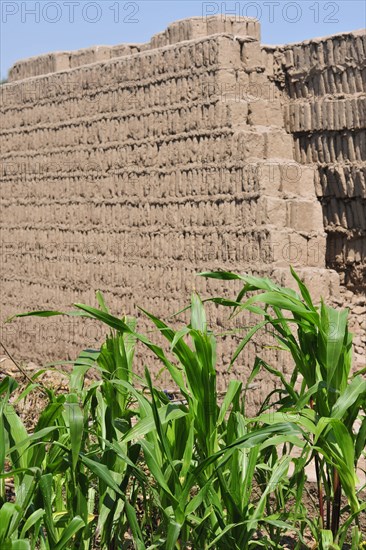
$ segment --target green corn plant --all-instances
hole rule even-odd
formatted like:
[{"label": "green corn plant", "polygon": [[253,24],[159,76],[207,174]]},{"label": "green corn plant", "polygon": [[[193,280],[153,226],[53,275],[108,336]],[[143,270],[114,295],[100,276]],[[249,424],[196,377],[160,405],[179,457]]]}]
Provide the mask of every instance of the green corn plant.
[{"label": "green corn plant", "polygon": [[[1,415],[0,429],[9,439],[9,445],[2,447],[2,466],[9,455],[13,468],[6,476],[13,475],[16,481],[16,493],[28,495],[27,503],[32,507],[36,503],[44,512],[35,540],[41,548],[60,548],[70,544],[71,538],[76,548],[87,550],[93,547],[93,540],[97,537],[102,546],[109,548],[118,547],[132,524],[136,522],[135,513],[126,496],[126,491],[132,471],[138,481],[130,491],[130,500],[134,500],[139,487],[145,483],[144,474],[136,466],[140,448],[139,444],[120,443],[121,436],[131,427],[131,419],[135,413],[129,409],[131,399],[127,383],[132,380],[132,363],[135,343],[130,334],[123,335],[111,330],[100,350],[83,351],[73,364],[70,380],[70,393],[56,396],[52,390],[47,391],[49,402],[41,414],[32,435],[28,433],[9,403],[6,408],[7,416]],[[92,368],[100,373],[100,381],[85,385],[86,373]],[[28,486],[23,489],[25,483],[31,484],[31,477],[25,473],[37,471],[37,481],[32,485],[33,494]],[[16,499],[20,517],[26,517],[25,503]],[[100,293],[98,299],[102,310],[107,311]],[[135,327],[135,320],[124,319],[129,327]],[[118,453],[112,448],[118,444]]]},{"label": "green corn plant", "polygon": [[[166,358],[164,351],[140,335],[136,336],[154,352],[170,372],[180,391],[187,401],[187,415],[174,418],[174,424],[179,424],[179,428],[170,429],[169,423],[164,430],[160,420],[158,400],[152,401],[152,411],[155,424],[151,445],[143,442],[145,459],[155,478],[160,480],[164,491],[161,503],[163,514],[166,518],[170,508],[174,514],[174,519],[168,523],[169,548],[174,548],[174,543],[184,544],[194,536],[194,546],[205,548],[210,538],[217,547],[247,548],[258,545],[258,541],[252,540],[258,526],[264,522],[264,509],[272,487],[278,485],[288,467],[288,458],[275,465],[270,481],[256,508],[249,504],[254,473],[254,458],[259,456],[261,442],[268,446],[271,432],[252,435],[237,407],[232,412],[228,439],[225,415],[239,393],[242,384],[232,381],[220,409],[217,401],[216,380],[216,346],[214,337],[208,330],[203,306],[197,295],[193,295],[191,307],[191,324],[175,332],[157,317],[145,312],[169,343],[172,352],[178,360],[178,368]],[[113,327],[117,320],[105,316],[87,306],[79,306],[84,310]],[[232,459],[229,468],[227,463],[240,445],[247,448],[241,461]],[[280,528],[285,529],[286,524],[273,517],[267,521]],[[246,489],[237,492],[237,479],[246,479]],[[195,514],[195,520],[200,522],[193,532],[190,526],[192,510]],[[148,372],[145,372],[151,395],[155,394]],[[224,455],[218,467],[213,457]],[[199,493],[192,500],[191,491],[196,486]],[[192,349],[186,342],[187,337],[192,339]],[[196,468],[189,467],[192,461],[199,463]],[[280,444],[281,433],[275,435]],[[248,468],[248,454],[250,454],[250,468]],[[255,436],[260,440],[254,446]],[[176,434],[187,435],[178,439]],[[151,434],[145,434],[147,441]],[[136,435],[138,427],[133,428]],[[285,430],[291,430],[287,424]],[[230,448],[224,453],[226,447]]]},{"label": "green corn plant", "polygon": [[[268,432],[254,445],[249,427],[245,430],[245,419],[240,416],[238,405],[231,411],[235,418],[230,421],[229,439],[225,437],[227,432],[225,415],[240,391],[241,384],[233,381],[230,385],[222,406],[218,407],[216,387],[216,357],[214,336],[208,331],[204,310],[198,296],[194,295],[192,299],[190,325],[176,332],[154,316],[145,312],[169,343],[172,351],[178,361],[178,367],[167,360],[162,350],[143,337],[139,339],[161,359],[178,385],[179,391],[186,398],[188,414],[186,418],[174,419],[174,423],[180,425],[169,433],[175,433],[170,442],[159,425],[159,415],[154,412],[155,426],[154,441],[150,448],[144,443],[145,460],[150,468],[160,465],[160,471],[154,471],[154,478],[167,479],[166,467],[170,473],[171,493],[179,496],[179,504],[187,502],[183,510],[164,495],[162,503],[164,510],[174,509],[174,522],[168,522],[167,532],[172,543],[179,536],[179,544],[183,544],[194,536],[194,544],[203,548],[210,538],[216,546],[225,548],[229,545],[238,548],[257,546],[258,542],[251,539],[263,518],[264,506],[270,492],[269,488],[278,483],[278,471],[274,472],[276,482],[271,480],[256,509],[249,505],[250,490],[249,473],[254,480],[254,471],[249,470],[247,457],[239,462],[233,458],[228,469],[227,462],[243,439],[244,455],[250,454],[250,463],[252,468],[254,455],[258,456],[260,444],[265,441],[268,446]],[[176,434],[184,434],[182,423],[188,421],[192,435],[188,436],[188,447],[178,449]],[[238,494],[236,483],[238,476],[247,481],[247,490]],[[174,474],[173,462],[178,465],[183,456],[185,460],[184,478],[181,470]],[[192,533],[192,526],[188,529],[186,517],[192,522],[192,510],[199,524]],[[212,457],[221,455],[226,446],[232,446],[225,454],[218,467]],[[149,452],[160,448],[160,456],[150,456]],[[192,500],[191,492],[194,487],[198,488],[198,495]],[[188,458],[198,463],[197,468],[192,470]],[[100,318],[100,314],[84,308],[86,312]],[[187,337],[193,340],[191,349],[186,342]],[[286,461],[280,470],[284,476]],[[273,517],[268,520],[276,524],[277,519]],[[237,476],[232,476],[235,463]],[[155,394],[149,381],[150,393]],[[112,326],[115,321],[108,319]],[[221,467],[225,469],[225,473],[221,473]],[[257,449],[251,451],[253,444]],[[252,522],[248,521],[253,513]]]},{"label": "green corn plant", "polygon": [[[79,303],[75,305],[81,314],[101,321],[112,331],[100,351],[82,353],[75,363],[70,382],[73,393],[67,399],[80,417],[80,408],[84,413],[84,429],[89,437],[72,438],[70,420],[62,416],[65,431],[62,449],[67,448],[68,465],[77,465],[77,476],[63,482],[81,485],[79,473],[97,478],[100,498],[98,527],[102,548],[118,548],[127,530],[131,533],[137,548],[180,548],[192,546],[196,548],[236,548],[279,547],[272,536],[291,527],[278,512],[270,513],[269,498],[281,484],[287,484],[287,473],[291,458],[286,455],[268,463],[268,449],[273,449],[291,439],[301,446],[302,429],[289,421],[271,426],[247,420],[240,395],[242,383],[232,380],[222,403],[218,402],[216,383],[216,340],[208,328],[204,309],[198,295],[192,296],[190,324],[176,331],[150,313],[144,312],[168,342],[175,361],[170,361],[162,348],[140,333],[125,318],[119,319],[110,314],[99,295],[99,310]],[[131,374],[132,348],[137,340],[150,349],[166,368],[185,402],[181,404],[171,403],[165,393],[154,387],[148,369],[140,389],[136,388]],[[149,493],[144,506],[159,517],[158,526],[153,526],[146,517],[138,521],[134,508],[138,489]],[[102,380],[84,389],[84,376],[91,366],[100,368]],[[75,498],[75,490],[68,501],[68,508],[78,512],[86,523],[85,502],[81,508],[72,508],[73,503],[82,502],[81,496]],[[150,484],[137,465],[141,451],[148,468]],[[269,529],[270,536],[258,539],[257,530]],[[253,488],[257,481],[262,489],[259,498],[255,496]],[[51,316],[61,312],[35,312],[30,315]],[[92,417],[92,428],[86,427],[85,420]],[[142,533],[147,526],[151,532],[150,536]],[[130,421],[134,414],[137,421],[133,426]],[[133,486],[127,499],[127,485]]]},{"label": "green corn plant", "polygon": [[[29,434],[15,410],[13,405],[9,402],[9,398],[18,385],[16,381],[7,377],[0,383],[0,394],[6,394],[2,400],[0,409],[1,451],[2,464],[1,479],[12,477],[14,481],[15,491],[15,502],[6,502],[6,494],[2,494],[3,505],[0,510],[0,538],[1,548],[10,548],[19,549],[26,548],[33,549],[37,547],[47,550],[54,548],[61,550],[67,547],[74,536],[84,525],[83,520],[78,516],[64,522],[62,526],[58,527],[57,514],[52,511],[51,504],[53,500],[50,483],[50,474],[44,474],[41,455],[45,455],[44,448],[49,439],[50,434],[55,431],[56,426],[45,425],[56,412],[50,408],[43,412],[33,433]],[[5,460],[9,463],[10,470],[5,470]],[[46,530],[47,538],[43,537]]]},{"label": "green corn plant", "polygon": [[[129,508],[130,504],[125,494],[132,472],[139,478],[136,488],[131,490],[130,500],[135,501],[139,489],[145,482],[144,474],[136,467],[141,445],[121,442],[121,437],[131,426],[131,419],[136,413],[128,407],[133,404],[131,396],[132,364],[135,342],[131,335],[124,335],[112,330],[99,350],[83,351],[75,362],[69,383],[77,393],[88,425],[83,428],[89,435],[87,445],[83,445],[83,451],[80,455],[80,443],[75,450],[75,459],[79,458],[77,473],[82,472],[83,494],[88,492],[88,484],[85,480],[85,470],[95,475],[97,488],[97,533],[102,547],[118,547],[129,527],[127,523],[126,514],[132,517],[134,512]],[[91,368],[98,369],[102,381],[91,384],[85,389],[84,385],[86,372]],[[83,502],[84,519],[89,517],[93,507],[79,494],[76,502]],[[92,531],[91,526],[83,536],[88,540],[83,543],[85,548],[89,548]],[[124,319],[130,327],[134,327],[136,322],[132,319]],[[89,483],[89,488],[95,501],[96,491]],[[103,305],[103,311],[107,310],[100,294],[99,299]],[[72,415],[74,421],[75,405],[73,402]]]},{"label": "green corn plant", "polygon": [[[38,474],[38,469],[27,469],[27,465],[20,452],[15,450],[14,444],[21,443],[26,446],[27,433],[20,419],[16,414],[14,408],[9,403],[10,396],[18,386],[17,382],[9,377],[5,377],[0,384],[0,394],[1,398],[0,409],[0,454],[1,466],[0,477],[1,489],[0,512],[0,547],[12,549],[33,549],[38,538],[39,522],[44,513],[42,509],[30,511],[35,488],[35,480]],[[15,502],[7,502],[5,483],[5,478],[13,478],[16,492]],[[9,451],[12,447],[11,456],[15,462],[15,471],[9,471],[9,463],[6,467],[6,462],[9,462]],[[27,520],[23,522],[25,514],[29,514]]]},{"label": "green corn plant", "polygon": [[[192,296],[190,324],[176,331],[148,312],[144,312],[169,343],[174,361],[169,360],[163,349],[144,335],[136,333],[134,321],[113,317],[98,294],[99,310],[77,303],[77,314],[104,322],[110,332],[100,350],[83,352],[74,363],[70,381],[70,393],[61,397],[49,392],[49,404],[43,412],[31,440],[15,441],[9,451],[14,463],[32,468],[41,466],[34,499],[44,514],[40,528],[42,549],[59,544],[66,529],[77,548],[91,549],[93,535],[97,536],[102,548],[120,548],[127,533],[131,535],[137,548],[180,548],[189,546],[201,548],[280,548],[280,535],[300,521],[302,526],[308,524],[323,547],[341,547],[352,522],[356,522],[352,535],[354,548],[361,540],[356,518],[364,506],[358,500],[355,487],[355,466],[365,447],[365,388],[361,374],[350,375],[350,339],[344,317],[323,304],[318,309],[314,306],[307,290],[294,273],[300,289],[300,295],[289,289],[282,289],[268,280],[231,274],[208,274],[217,278],[242,278],[245,284],[236,301],[212,299],[218,303],[233,306],[236,314],[245,308],[265,317],[243,340],[233,356],[232,364],[253,334],[265,325],[270,325],[282,348],[292,353],[295,367],[290,383],[274,368],[258,358],[246,387],[262,367],[281,379],[284,387],[279,396],[276,413],[268,413],[273,394],[266,398],[259,416],[248,420],[245,414],[245,401],[240,398],[242,383],[232,380],[223,401],[219,405],[216,387],[216,339],[208,328],[203,306],[197,294]],[[154,386],[148,369],[136,388],[132,367],[134,348],[137,340],[151,350],[167,370],[185,402],[180,404],[171,403],[166,394]],[[309,522],[300,503],[304,481],[304,466],[311,457],[315,459],[319,491],[319,524]],[[339,527],[341,489],[349,501],[348,519]],[[101,380],[86,386],[85,376],[91,366],[99,371]],[[142,494],[145,512],[142,519],[136,515],[137,497]],[[294,445],[301,449],[301,458],[291,459],[289,452]],[[296,501],[291,514],[284,506],[290,494]],[[356,435],[352,429],[358,415],[361,421],[361,428]],[[34,312],[28,315],[52,316],[61,312]],[[142,456],[148,468],[147,474],[137,465]],[[248,291],[264,291],[242,302]],[[287,475],[290,462],[296,467],[292,476]],[[254,483],[261,489],[258,499],[253,492]],[[149,515],[158,514],[158,526],[151,521]],[[268,532],[268,536],[258,538],[258,530]],[[23,470],[13,471],[22,481]],[[296,390],[298,378],[302,380],[300,390]],[[269,496],[276,496],[275,508]],[[334,324],[335,336],[329,327]]]},{"label": "green corn plant", "polygon": [[[95,362],[102,379],[102,383],[92,387],[87,394],[91,404],[91,414],[99,447],[103,452],[99,459],[101,464],[107,468],[115,484],[123,487],[122,495],[126,489],[131,472],[131,468],[126,461],[126,457],[130,458],[134,466],[139,456],[140,444],[133,445],[129,442],[122,445],[121,437],[131,426],[131,420],[135,413],[129,408],[132,402],[130,389],[133,378],[133,362],[136,340],[132,333],[122,333],[117,330],[111,329],[99,352],[89,353],[89,359]],[[126,504],[120,494],[115,492],[106,481],[100,478],[99,483],[100,506],[98,516],[98,530],[100,534],[101,544],[110,547],[122,540],[126,529],[126,523],[120,520]],[[101,293],[97,291],[97,298],[100,308],[104,313],[109,314],[108,309]],[[133,331],[136,325],[136,320],[124,316],[123,321]],[[119,444],[119,455],[109,445]],[[136,490],[131,497],[133,502],[136,497]],[[84,367],[84,376],[88,367],[88,363]],[[83,363],[81,356],[78,361],[79,365]]]},{"label": "green corn plant", "polygon": [[[232,301],[215,297],[212,301],[233,308],[233,315],[238,315],[244,309],[258,314],[263,320],[251,329],[239,345],[232,359],[231,366],[255,333],[264,327],[269,327],[277,340],[279,348],[290,353],[294,363],[293,374],[288,382],[277,369],[258,358],[253,369],[251,380],[262,367],[282,380],[284,388],[277,402],[278,414],[268,413],[262,415],[256,420],[269,423],[283,421],[284,413],[296,423],[304,428],[309,435],[307,441],[314,457],[318,488],[319,513],[317,533],[327,541],[331,532],[335,545],[344,540],[348,521],[340,529],[341,497],[343,491],[347,498],[352,519],[356,522],[354,541],[359,537],[358,515],[366,506],[361,505],[357,497],[356,484],[357,480],[356,469],[359,458],[366,444],[366,381],[362,372],[351,373],[352,339],[347,326],[347,310],[339,311],[321,302],[320,306],[315,306],[308,290],[295,272],[290,269],[299,289],[299,293],[277,285],[269,279],[223,272],[202,273],[206,277],[227,280],[237,279],[243,281],[243,287],[238,296]],[[361,427],[356,434],[354,428],[356,419],[361,416]],[[257,293],[247,298],[252,291]]]}]

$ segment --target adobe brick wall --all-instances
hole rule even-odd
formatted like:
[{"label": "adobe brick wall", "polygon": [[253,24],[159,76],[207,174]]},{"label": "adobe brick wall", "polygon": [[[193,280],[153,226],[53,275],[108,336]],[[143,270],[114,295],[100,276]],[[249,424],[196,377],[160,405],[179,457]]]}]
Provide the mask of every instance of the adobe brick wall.
[{"label": "adobe brick wall", "polygon": [[340,272],[342,284],[356,291],[366,292],[366,172],[366,97],[365,93],[366,73],[366,31],[357,31],[275,48],[264,48],[273,61],[273,71],[271,77],[275,83],[283,86],[288,99],[285,109],[285,126],[294,138],[296,161],[316,166],[316,194],[322,205],[327,240],[326,265]]},{"label": "adobe brick wall", "polygon": [[[136,304],[165,317],[185,306],[194,288],[204,295],[234,295],[237,285],[199,279],[194,275],[201,270],[223,269],[272,276],[284,283],[289,282],[288,263],[292,262],[316,295],[340,302],[352,301],[356,289],[358,307],[364,307],[361,275],[364,264],[365,144],[362,84],[358,75],[364,69],[362,59],[354,56],[350,62],[348,48],[360,48],[366,36],[356,33],[289,46],[269,47],[261,46],[259,23],[252,19],[194,18],[176,22],[146,44],[96,47],[76,52],[60,52],[16,63],[9,73],[9,83],[1,87],[2,218],[2,319],[21,310],[68,308],[73,302],[95,303],[95,289],[102,290],[113,312],[136,314]],[[100,341],[103,335],[92,323],[83,326],[79,321],[29,319],[2,327],[2,336],[8,347],[25,360],[73,356],[83,347]],[[320,45],[340,42],[344,63],[325,57],[319,67],[303,60]],[[245,350],[235,372],[246,377],[265,340],[260,337]],[[344,83],[343,92],[308,85],[328,72]],[[332,101],[346,108],[335,122],[317,113]],[[292,367],[285,355],[270,349],[267,358],[280,364],[285,372]],[[239,337],[224,339],[220,346],[225,364]],[[209,321],[221,331],[224,314],[212,307]],[[321,157],[319,142],[332,151]],[[339,277],[352,293],[345,298]],[[358,353],[362,355],[362,325],[356,327],[361,336]],[[249,314],[241,323],[252,324],[256,318]],[[222,386],[229,375],[223,372]]]}]

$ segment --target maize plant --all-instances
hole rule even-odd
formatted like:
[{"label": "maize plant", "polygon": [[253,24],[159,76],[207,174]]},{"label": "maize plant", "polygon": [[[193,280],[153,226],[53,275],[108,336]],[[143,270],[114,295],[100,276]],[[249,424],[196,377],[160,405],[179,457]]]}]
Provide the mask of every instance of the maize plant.
[{"label": "maize plant", "polygon": [[[44,311],[17,315],[32,316],[76,315],[101,322],[107,335],[99,350],[84,350],[71,365],[68,393],[58,394],[46,388],[47,402],[33,431],[27,431],[16,411],[13,395],[17,383],[9,377],[1,381],[0,441],[0,548],[85,549],[150,549],[229,549],[284,548],[283,536],[289,533],[296,539],[298,549],[310,530],[320,549],[342,548],[347,536],[355,550],[362,546],[359,516],[366,507],[356,491],[356,468],[366,444],[366,383],[362,373],[351,373],[351,338],[347,328],[347,312],[339,312],[322,303],[315,307],[305,286],[293,271],[300,292],[281,287],[266,279],[221,272],[204,274],[208,277],[243,280],[243,289],[235,299],[209,298],[216,303],[232,307],[232,316],[248,310],[262,317],[240,343],[231,360],[232,365],[256,331],[269,326],[280,348],[291,354],[294,366],[290,381],[277,369],[258,356],[248,380],[231,379],[223,397],[219,398],[217,388],[218,357],[216,351],[217,338],[208,325],[204,305],[197,294],[192,295],[189,324],[173,328],[146,310],[141,310],[166,343],[166,347],[156,344],[153,336],[137,332],[135,319],[111,315],[101,294],[97,293],[98,308],[76,303],[72,312]],[[262,368],[281,380],[282,388],[268,394],[255,418],[246,416],[246,390]],[[174,393],[182,397],[176,401],[153,380],[147,365],[139,365],[139,377],[133,367],[136,345],[142,355],[145,348],[168,373]],[[305,466],[314,461],[318,484],[318,516],[312,519],[302,501],[306,484]],[[9,498],[3,481],[13,478],[15,495]],[[37,374],[18,400],[37,387]],[[346,508],[341,505],[342,493],[347,499]],[[97,376],[88,377],[92,369]]]},{"label": "maize plant", "polygon": [[[348,332],[347,310],[337,310],[328,306],[322,300],[320,306],[315,306],[308,290],[292,268],[292,275],[298,286],[298,292],[277,285],[269,279],[224,272],[202,273],[206,277],[227,280],[243,280],[243,287],[238,295],[232,302],[217,297],[212,300],[232,308],[232,317],[245,310],[258,314],[261,320],[241,341],[231,360],[231,366],[255,333],[268,326],[278,343],[278,348],[291,354],[294,366],[291,380],[286,380],[280,371],[257,356],[249,383],[262,367],[278,377],[283,382],[283,390],[275,403],[277,414],[262,412],[256,420],[271,425],[283,421],[284,415],[291,421],[302,427],[307,436],[306,440],[314,462],[317,480],[319,513],[316,524],[311,524],[312,531],[323,546],[342,547],[349,527],[354,522],[352,537],[354,548],[361,544],[361,531],[359,525],[359,515],[366,507],[357,497],[357,464],[366,446],[366,388],[365,369],[352,373],[352,335]],[[348,507],[342,511],[348,514],[347,520],[340,526],[342,491],[348,502]]]}]

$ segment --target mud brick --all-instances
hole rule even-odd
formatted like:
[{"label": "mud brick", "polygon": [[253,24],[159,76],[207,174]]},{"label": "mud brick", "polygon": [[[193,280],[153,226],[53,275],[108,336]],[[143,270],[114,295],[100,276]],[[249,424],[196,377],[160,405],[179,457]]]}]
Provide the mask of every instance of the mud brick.
[{"label": "mud brick", "polygon": [[298,231],[317,232],[323,232],[323,219],[321,205],[315,200],[310,201],[300,200],[288,200],[288,226]]},{"label": "mud brick", "polygon": [[258,98],[253,101],[249,101],[249,121],[251,125],[273,126],[278,127],[283,127],[284,119],[283,110],[280,101],[277,99],[269,100]]}]

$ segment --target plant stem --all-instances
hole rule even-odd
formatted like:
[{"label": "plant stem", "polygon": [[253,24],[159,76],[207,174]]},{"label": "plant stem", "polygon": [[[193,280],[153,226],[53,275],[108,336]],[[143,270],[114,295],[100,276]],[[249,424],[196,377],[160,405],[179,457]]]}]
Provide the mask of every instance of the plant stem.
[{"label": "plant stem", "polygon": [[320,523],[320,528],[323,529],[324,525],[324,507],[323,496],[321,479],[318,453],[315,453],[314,457],[315,459],[315,464],[317,483],[318,494]]},{"label": "plant stem", "polygon": [[[317,452],[314,452],[315,466],[317,482],[318,497],[319,507],[319,516],[320,529],[323,529],[324,523],[324,506],[322,488],[321,477],[320,472],[319,457]],[[313,411],[314,409],[314,400],[312,396],[310,402],[310,406]]]},{"label": "plant stem", "polygon": [[341,485],[338,472],[334,467],[333,470],[333,483],[334,491],[333,510],[331,530],[333,534],[333,537],[335,537],[338,531],[339,527],[340,516],[341,498]]},{"label": "plant stem", "polygon": [[15,360],[4,345],[0,340],[0,344],[1,346],[4,350],[6,354],[13,363],[17,368],[23,375],[28,381],[28,382],[33,383],[33,381],[32,379],[27,373]]},{"label": "plant stem", "polygon": [[331,508],[330,495],[329,493],[331,489],[331,484],[329,472],[329,469],[327,469],[327,486],[328,490],[327,495],[327,512],[326,523],[326,527],[329,531],[330,528],[331,520]]}]

